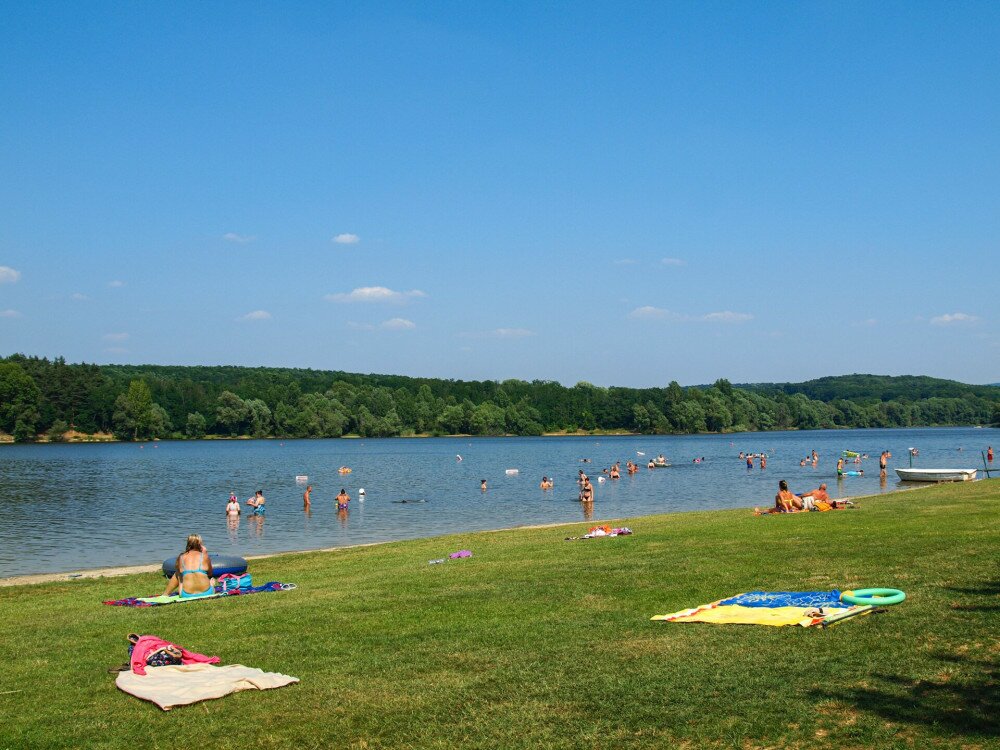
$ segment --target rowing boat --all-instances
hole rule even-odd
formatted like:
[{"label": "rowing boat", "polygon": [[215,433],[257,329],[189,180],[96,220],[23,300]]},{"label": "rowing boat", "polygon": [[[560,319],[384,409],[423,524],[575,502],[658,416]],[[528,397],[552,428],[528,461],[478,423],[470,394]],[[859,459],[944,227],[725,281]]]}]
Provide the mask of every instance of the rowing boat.
[{"label": "rowing boat", "polygon": [[977,469],[939,469],[897,468],[896,472],[900,480],[912,482],[946,482],[969,481],[975,480],[977,475]]}]

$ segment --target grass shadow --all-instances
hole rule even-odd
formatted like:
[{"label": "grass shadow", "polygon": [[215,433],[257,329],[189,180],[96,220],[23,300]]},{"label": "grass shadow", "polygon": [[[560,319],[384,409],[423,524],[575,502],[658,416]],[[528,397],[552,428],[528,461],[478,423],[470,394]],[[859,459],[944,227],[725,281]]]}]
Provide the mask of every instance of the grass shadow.
[{"label": "grass shadow", "polygon": [[968,605],[954,604],[949,608],[954,611],[971,612],[996,612],[1000,611],[1000,604],[992,605]]},{"label": "grass shadow", "polygon": [[818,699],[850,704],[856,709],[893,722],[932,727],[966,737],[995,737],[1000,735],[1000,666],[995,657],[978,659],[948,654],[935,656],[938,660],[959,666],[960,674],[945,672],[934,680],[916,680],[900,675],[876,674],[872,677],[882,683],[874,687],[865,686],[838,691],[816,691]]},{"label": "grass shadow", "polygon": [[943,587],[948,591],[975,596],[991,596],[1000,595],[1000,579],[993,580],[984,582],[976,586],[970,587]]}]

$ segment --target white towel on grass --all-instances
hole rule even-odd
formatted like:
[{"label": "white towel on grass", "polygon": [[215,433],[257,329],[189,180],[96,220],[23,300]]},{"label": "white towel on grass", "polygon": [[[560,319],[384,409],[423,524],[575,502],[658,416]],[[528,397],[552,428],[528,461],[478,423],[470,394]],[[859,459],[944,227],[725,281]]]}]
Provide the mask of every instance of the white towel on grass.
[{"label": "white towel on grass", "polygon": [[116,686],[125,692],[141,699],[153,702],[164,710],[169,710],[173,707],[221,697],[241,690],[276,688],[299,682],[299,678],[235,664],[220,666],[205,664],[189,664],[147,668],[147,675],[138,675],[130,671],[121,672],[116,679]]}]

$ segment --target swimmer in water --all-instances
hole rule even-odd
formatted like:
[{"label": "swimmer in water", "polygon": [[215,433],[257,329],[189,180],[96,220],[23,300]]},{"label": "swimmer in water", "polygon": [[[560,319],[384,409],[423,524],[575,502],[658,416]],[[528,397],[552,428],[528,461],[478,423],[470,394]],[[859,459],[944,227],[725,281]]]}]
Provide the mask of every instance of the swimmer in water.
[{"label": "swimmer in water", "polygon": [[347,510],[350,500],[350,496],[346,493],[346,489],[342,488],[340,492],[336,497],[337,507],[338,510]]},{"label": "swimmer in water", "polygon": [[252,515],[256,516],[264,514],[266,509],[265,506],[265,499],[261,490],[257,490],[253,498],[249,499],[246,504],[250,506],[254,509]]}]

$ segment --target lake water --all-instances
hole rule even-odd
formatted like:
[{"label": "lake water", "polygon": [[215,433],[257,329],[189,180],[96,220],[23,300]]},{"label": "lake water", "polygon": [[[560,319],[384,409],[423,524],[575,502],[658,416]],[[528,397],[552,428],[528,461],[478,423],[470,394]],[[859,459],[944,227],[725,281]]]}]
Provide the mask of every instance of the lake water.
[{"label": "lake water", "polygon": [[[592,478],[616,460],[622,461],[622,480],[596,483],[592,520],[681,511],[770,505],[779,479],[786,479],[793,491],[805,491],[827,481],[831,495],[839,498],[899,489],[892,467],[909,465],[908,448],[920,448],[915,467],[982,468],[981,452],[991,441],[1000,449],[1000,436],[992,429],[951,428],[750,433],[726,435],[523,438],[164,442],[139,444],[16,445],[0,447],[0,577],[107,566],[154,563],[178,554],[188,533],[201,533],[211,552],[245,555],[424,537],[438,534],[592,519],[577,500],[576,472],[583,467]],[[242,500],[262,488],[267,499],[266,519],[243,518],[230,524],[223,512],[231,490]],[[835,459],[843,449],[869,453],[864,477],[836,478]],[[740,451],[769,454],[767,469],[748,471],[738,457]],[[312,514],[305,514],[296,475],[307,475],[313,487]],[[891,450],[889,480],[879,483],[878,456],[883,449]],[[338,515],[334,498],[342,486],[351,494],[350,510]],[[649,470],[643,464],[661,452],[673,461],[672,468]],[[814,448],[821,455],[818,467],[799,467],[799,460]],[[643,468],[631,478],[623,473],[626,459],[638,460]],[[537,487],[543,474],[555,478],[555,490],[543,492]],[[338,466],[353,467],[350,475],[338,475]],[[359,487],[366,489],[367,499],[358,503]],[[482,478],[488,480],[488,491],[479,491]]]}]

